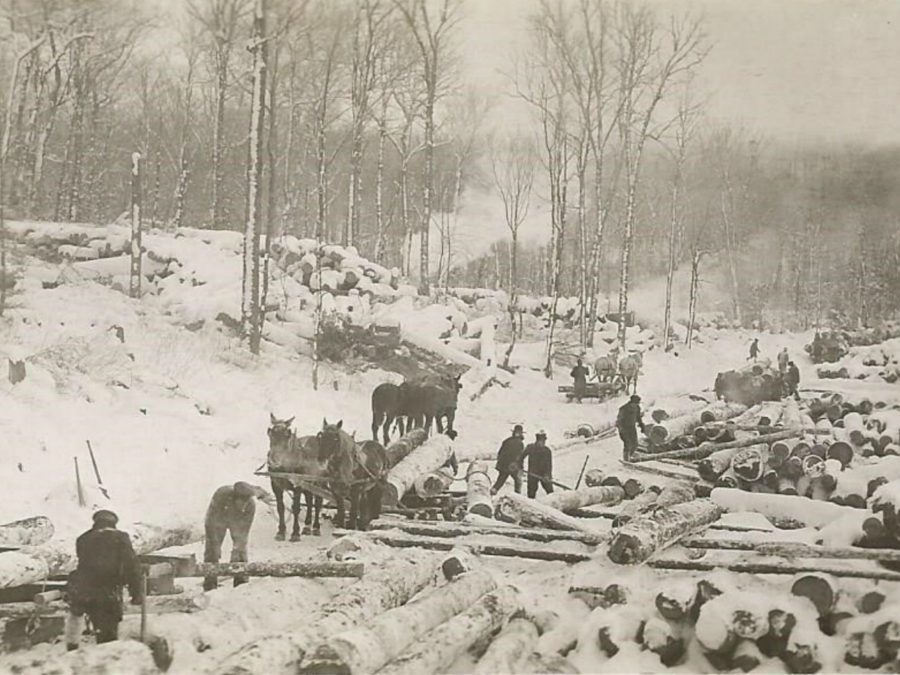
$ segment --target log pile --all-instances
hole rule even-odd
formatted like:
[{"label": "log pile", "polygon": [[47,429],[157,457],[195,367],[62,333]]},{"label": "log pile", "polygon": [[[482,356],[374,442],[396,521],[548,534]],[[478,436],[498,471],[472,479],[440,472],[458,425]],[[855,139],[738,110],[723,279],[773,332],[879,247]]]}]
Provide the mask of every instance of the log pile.
[{"label": "log pile", "polygon": [[386,477],[383,493],[383,503],[387,506],[396,506],[406,493],[416,487],[416,482],[420,479],[420,489],[427,490],[426,482],[428,475],[439,470],[450,458],[452,451],[451,440],[447,435],[434,435],[421,445],[415,448],[395,465],[391,468]]},{"label": "log pile", "polygon": [[766,401],[777,401],[781,399],[783,392],[783,383],[780,373],[771,367],[771,363],[767,360],[762,360],[739,370],[721,372],[717,375],[714,385],[716,397],[728,402],[735,402],[750,406]]}]

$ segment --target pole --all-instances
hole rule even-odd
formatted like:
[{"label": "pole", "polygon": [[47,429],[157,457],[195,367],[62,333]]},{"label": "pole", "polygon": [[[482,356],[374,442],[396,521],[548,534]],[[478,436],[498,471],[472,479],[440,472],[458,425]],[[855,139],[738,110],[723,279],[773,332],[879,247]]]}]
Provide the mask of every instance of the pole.
[{"label": "pole", "polygon": [[131,255],[129,296],[135,298],[141,297],[141,264],[142,248],[141,237],[142,233],[141,194],[141,177],[140,173],[141,157],[141,152],[133,152],[132,157],[131,180]]},{"label": "pole", "polygon": [[77,456],[73,457],[74,461],[77,491],[78,501],[80,507],[85,507],[85,502],[82,487],[78,462]]},{"label": "pole", "polygon": [[142,643],[146,643],[147,628],[147,572],[146,568],[142,568],[141,573],[141,608],[140,631],[140,640]]},{"label": "pole", "polygon": [[586,456],[582,467],[580,472],[574,489],[577,490],[580,486],[587,464],[590,458],[590,455]]},{"label": "pole", "polygon": [[93,452],[92,447],[90,440],[86,440],[87,445],[92,463],[95,476],[98,482],[98,486],[103,495],[108,499],[110,498],[108,491],[103,485],[101,476],[100,476],[97,463]]}]

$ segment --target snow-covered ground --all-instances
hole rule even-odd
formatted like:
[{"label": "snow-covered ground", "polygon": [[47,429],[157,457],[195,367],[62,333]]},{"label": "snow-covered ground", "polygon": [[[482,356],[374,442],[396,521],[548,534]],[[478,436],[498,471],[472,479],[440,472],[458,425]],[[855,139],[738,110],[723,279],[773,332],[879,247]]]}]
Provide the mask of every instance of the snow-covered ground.
[{"label": "snow-covered ground", "polygon": [[[59,276],[59,266],[28,257],[14,305],[0,323],[0,356],[26,361],[27,378],[13,386],[5,376],[0,383],[0,435],[4,447],[0,467],[4,498],[0,503],[0,523],[43,513],[53,520],[58,534],[73,534],[87,528],[93,507],[114,508],[125,522],[194,518],[200,523],[214,488],[242,479],[266,485],[252,473],[266,461],[268,416],[293,417],[299,433],[315,433],[324,419],[340,421],[359,438],[369,438],[371,417],[369,395],[376,384],[397,376],[375,370],[353,372],[324,363],[317,392],[313,390],[310,360],[265,341],[262,355],[254,357],[216,321],[185,328],[204,312],[183,312],[183,307],[202,307],[203,286],[190,286],[136,300],[89,279],[43,289],[42,282]],[[556,386],[569,383],[566,368],[560,367],[551,381],[541,375],[544,342],[519,342],[511,362],[519,367],[509,388],[494,386],[474,402],[463,389],[456,421],[459,450],[495,450],[516,422],[524,425],[528,440],[540,428],[547,430],[551,447],[584,421],[597,428],[612,421],[623,397],[602,403],[567,404]],[[243,641],[301,623],[311,604],[322,602],[340,586],[336,580],[255,580],[238,590],[224,589],[211,593],[215,634],[201,637],[209,648],[181,652],[175,672],[194,672],[209,667]],[[810,335],[760,335],[743,331],[704,329],[701,344],[666,355],[657,349],[646,352],[638,389],[648,403],[667,396],[710,389],[718,371],[743,365],[751,337],[759,337],[763,355],[772,357],[785,346],[801,368],[804,385],[819,386],[802,348]],[[643,569],[623,571],[606,563],[566,564],[506,561],[493,563],[499,572],[530,591],[529,603],[571,614],[574,610],[561,601],[568,586],[599,578],[609,583],[614,575],[639,575],[648,594],[658,578],[674,575]],[[616,438],[573,448],[556,458],[555,480],[573,485],[584,465],[627,475],[619,463],[620,445]],[[305,537],[303,543],[274,542],[274,513],[261,509],[254,526],[250,559],[288,559],[308,556],[329,540],[328,525],[322,538]],[[656,671],[661,667],[657,656],[635,647],[601,663],[592,654],[579,652],[571,660],[588,672]],[[201,246],[194,237],[154,242],[159,250],[172,245],[172,257],[189,257],[184,249]],[[90,440],[110,501],[99,492],[86,442]],[[779,592],[786,583],[742,579],[735,582],[750,590],[767,587]],[[76,457],[88,504],[78,507],[75,476]],[[222,269],[214,266],[201,272],[223,280]],[[216,289],[240,290],[225,278]],[[700,661],[690,661],[679,672],[696,670]],[[124,329],[124,342],[118,341],[113,326]]]}]

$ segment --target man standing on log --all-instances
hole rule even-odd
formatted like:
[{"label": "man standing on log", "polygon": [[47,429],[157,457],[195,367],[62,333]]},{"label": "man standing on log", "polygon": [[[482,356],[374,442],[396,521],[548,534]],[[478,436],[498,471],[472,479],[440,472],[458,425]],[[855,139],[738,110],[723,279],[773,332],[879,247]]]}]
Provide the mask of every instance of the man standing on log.
[{"label": "man standing on log", "polygon": [[[230,562],[248,562],[247,550],[250,530],[255,514],[254,497],[268,503],[272,503],[272,497],[263,489],[244,482],[237,482],[232,485],[222,486],[215,491],[209,504],[205,520],[205,543],[204,562],[217,564],[220,560],[222,546],[226,533],[230,533],[232,541]],[[211,575],[204,578],[203,589],[207,591],[217,588],[218,580],[216,575]],[[234,587],[247,582],[246,575],[234,575]]]},{"label": "man standing on log", "polygon": [[523,438],[525,433],[521,424],[515,424],[511,436],[503,441],[499,450],[496,466],[498,477],[492,488],[492,494],[496,494],[506,482],[508,478],[512,477],[516,494],[520,494],[522,486],[521,481],[522,457],[524,450]]},{"label": "man standing on log", "polygon": [[580,404],[586,392],[587,384],[587,377],[589,373],[588,369],[584,366],[581,358],[578,357],[576,366],[572,370],[570,374],[573,379],[574,388],[574,396]]},{"label": "man standing on log", "polygon": [[522,461],[528,458],[527,473],[527,496],[532,499],[536,497],[539,484],[547,494],[553,493],[552,468],[552,451],[546,444],[547,433],[541,429],[536,435],[535,442],[531,444],[525,449]]},{"label": "man standing on log", "polygon": [[758,357],[759,353],[759,349],[758,338],[754,338],[750,346],[749,351],[749,356],[748,360],[756,361]]},{"label": "man standing on log", "polygon": [[110,510],[100,510],[93,514],[93,527],[76,539],[77,567],[71,574],[68,581],[69,614],[66,624],[66,646],[70,651],[78,648],[82,617],[87,614],[95,633],[97,643],[111,642],[118,638],[118,627],[123,615],[122,590],[126,585],[129,590],[132,604],[139,605],[141,601],[140,568],[128,534],[116,529],[118,516]]},{"label": "man standing on log", "polygon": [[639,395],[635,394],[630,397],[629,401],[619,408],[616,424],[618,429],[620,438],[623,442],[623,458],[628,462],[636,451],[638,445],[637,428],[639,426],[642,432],[645,432],[645,425],[642,420],[642,414],[640,406],[641,398]]}]

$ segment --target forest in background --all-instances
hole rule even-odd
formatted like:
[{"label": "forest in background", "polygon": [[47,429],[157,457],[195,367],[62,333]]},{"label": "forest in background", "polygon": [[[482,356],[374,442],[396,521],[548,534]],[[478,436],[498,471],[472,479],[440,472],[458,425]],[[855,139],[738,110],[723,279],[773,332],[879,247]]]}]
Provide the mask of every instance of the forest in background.
[{"label": "forest in background", "polygon": [[[618,310],[626,310],[630,284],[695,268],[698,282],[714,268],[733,319],[748,326],[766,313],[780,312],[791,327],[810,327],[834,319],[865,323],[900,306],[900,232],[896,191],[900,149],[887,147],[798,146],[709,120],[695,86],[699,65],[711,47],[698,17],[669,16],[635,2],[542,0],[528,18],[528,48],[512,56],[507,90],[489,97],[466,81],[458,51],[463,0],[187,0],[164,13],[143,2],[112,0],[3,0],[0,20],[2,191],[5,217],[107,223],[130,211],[131,153],[143,155],[143,220],[163,228],[185,226],[243,230],[248,225],[248,157],[255,138],[250,119],[260,121],[258,236],[288,233],[356,246],[362,254],[417,278],[422,290],[459,285],[582,297],[582,326],[598,311],[599,298],[618,294]],[[500,223],[466,222],[465,203],[475,196],[502,204]],[[500,97],[514,97],[528,113],[528,123],[498,124],[491,112]],[[540,211],[542,235],[519,237],[522,225]],[[264,70],[261,113],[251,114],[261,59]],[[688,299],[665,294],[667,324],[672,304],[686,306]],[[263,7],[263,23],[254,26],[254,11]]]}]

